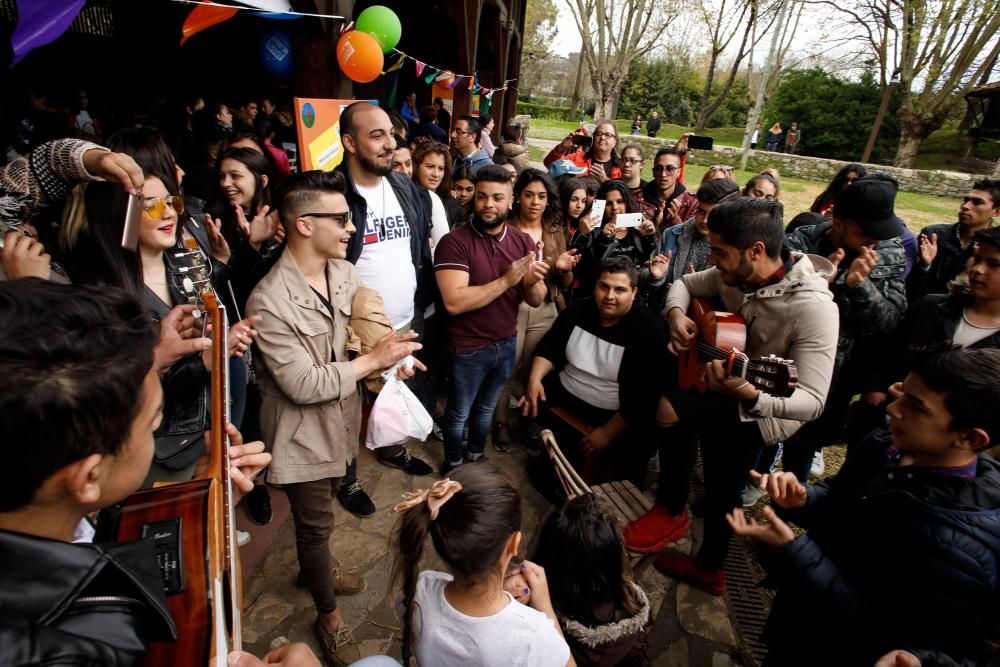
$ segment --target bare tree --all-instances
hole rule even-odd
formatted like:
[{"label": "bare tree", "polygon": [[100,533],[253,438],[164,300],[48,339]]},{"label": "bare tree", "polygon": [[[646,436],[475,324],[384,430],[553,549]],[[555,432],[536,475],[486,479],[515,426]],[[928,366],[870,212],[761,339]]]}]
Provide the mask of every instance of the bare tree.
[{"label": "bare tree", "polygon": [[[752,52],[753,44],[751,34],[755,31],[758,14],[758,0],[722,0],[718,6],[707,0],[702,0],[695,10],[711,35],[711,45],[709,53],[709,62],[702,95],[700,108],[696,123],[696,129],[700,131],[704,128],[711,114],[720,106],[727,96],[734,82],[742,62]],[[720,91],[713,98],[712,91],[720,56],[727,50],[738,35],[742,35],[738,50],[735,54],[725,81]]]},{"label": "bare tree", "polygon": [[612,116],[623,83],[627,77],[630,62],[646,54],[657,45],[666,28],[679,12],[679,0],[566,0],[582,39],[582,57],[589,73],[596,99],[595,116],[608,118]]},{"label": "bare tree", "polygon": [[895,166],[913,168],[922,143],[931,133],[940,128],[948,116],[983,76],[987,77],[1000,50],[1000,0],[854,0],[848,3],[837,0],[818,0],[817,4],[830,5],[848,17],[862,46],[879,63],[881,88],[886,91],[894,76],[898,76],[902,99],[897,116],[900,126],[900,139],[895,160]]},{"label": "bare tree", "polygon": [[525,13],[523,59],[518,86],[519,91],[527,96],[531,96],[548,66],[551,56],[551,45],[558,31],[556,24],[558,17],[558,10],[553,0],[529,0],[526,6]]}]

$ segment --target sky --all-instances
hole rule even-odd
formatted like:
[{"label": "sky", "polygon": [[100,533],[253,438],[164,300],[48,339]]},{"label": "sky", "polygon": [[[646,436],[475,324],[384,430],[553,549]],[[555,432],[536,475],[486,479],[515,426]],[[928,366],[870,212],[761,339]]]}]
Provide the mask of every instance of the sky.
[{"label": "sky", "polygon": [[[835,10],[828,8],[811,9],[815,14],[811,19],[803,16],[793,42],[791,51],[800,53],[826,51],[823,47],[824,39],[820,28]],[[565,0],[554,0],[559,12],[557,24],[558,32],[552,44],[553,54],[564,56],[581,49],[581,38]],[[754,62],[761,62],[765,59],[767,48],[770,42],[769,38],[762,42],[762,48],[757,49]],[[843,55],[847,49],[833,48],[833,53],[827,52],[826,55],[833,56]]]}]

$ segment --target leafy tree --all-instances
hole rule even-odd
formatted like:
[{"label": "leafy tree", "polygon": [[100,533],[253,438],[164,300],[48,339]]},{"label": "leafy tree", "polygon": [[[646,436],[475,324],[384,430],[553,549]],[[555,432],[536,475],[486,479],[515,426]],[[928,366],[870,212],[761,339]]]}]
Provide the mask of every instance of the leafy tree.
[{"label": "leafy tree", "polygon": [[531,96],[547,68],[547,63],[552,55],[550,46],[558,31],[557,25],[558,13],[554,0],[528,0],[525,11],[524,40],[521,71],[518,86],[520,91],[527,96]]},{"label": "leafy tree", "polygon": [[[771,98],[761,119],[762,131],[766,131],[775,121],[780,121],[786,131],[792,122],[797,122],[802,131],[802,137],[797,152],[820,157],[848,160],[856,160],[866,142],[881,100],[882,91],[872,72],[865,73],[859,82],[845,81],[819,68],[801,70],[790,70],[786,72]],[[899,128],[894,110],[899,108],[898,99],[891,103],[885,122],[886,129],[876,146],[873,155],[885,157],[893,150],[891,137]]]}]

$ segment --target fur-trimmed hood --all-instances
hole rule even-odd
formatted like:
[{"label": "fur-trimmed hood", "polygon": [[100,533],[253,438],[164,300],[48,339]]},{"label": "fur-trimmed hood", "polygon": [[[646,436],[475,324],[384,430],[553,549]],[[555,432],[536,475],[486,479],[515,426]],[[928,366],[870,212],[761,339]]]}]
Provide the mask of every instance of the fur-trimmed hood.
[{"label": "fur-trimmed hood", "polygon": [[566,618],[560,619],[565,631],[572,639],[589,648],[594,649],[611,644],[636,635],[642,631],[649,622],[650,604],[646,595],[638,584],[631,582],[630,584],[636,592],[641,603],[641,608],[632,616],[618,621],[606,623],[595,627],[588,627],[574,620]]}]

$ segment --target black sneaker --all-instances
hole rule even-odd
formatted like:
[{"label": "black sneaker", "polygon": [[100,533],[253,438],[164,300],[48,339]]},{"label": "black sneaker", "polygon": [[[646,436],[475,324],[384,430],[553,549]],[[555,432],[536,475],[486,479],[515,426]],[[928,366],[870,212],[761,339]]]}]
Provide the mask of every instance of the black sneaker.
[{"label": "black sneaker", "polygon": [[342,506],[350,513],[360,518],[366,518],[374,515],[376,511],[376,507],[371,499],[361,486],[359,481],[355,480],[354,482],[338,491],[337,497]]},{"label": "black sneaker", "polygon": [[258,485],[244,497],[244,501],[247,514],[251,521],[257,525],[266,525],[270,523],[273,515],[269,491],[265,485]]},{"label": "black sneaker", "polygon": [[402,453],[393,457],[377,457],[379,462],[384,465],[397,468],[401,470],[405,473],[412,476],[427,476],[433,474],[433,468],[421,459],[411,456],[408,451],[404,449]]},{"label": "black sneaker", "polygon": [[499,452],[505,452],[509,451],[511,442],[510,438],[509,427],[501,421],[497,421],[493,424],[492,433],[492,444],[494,449]]}]

